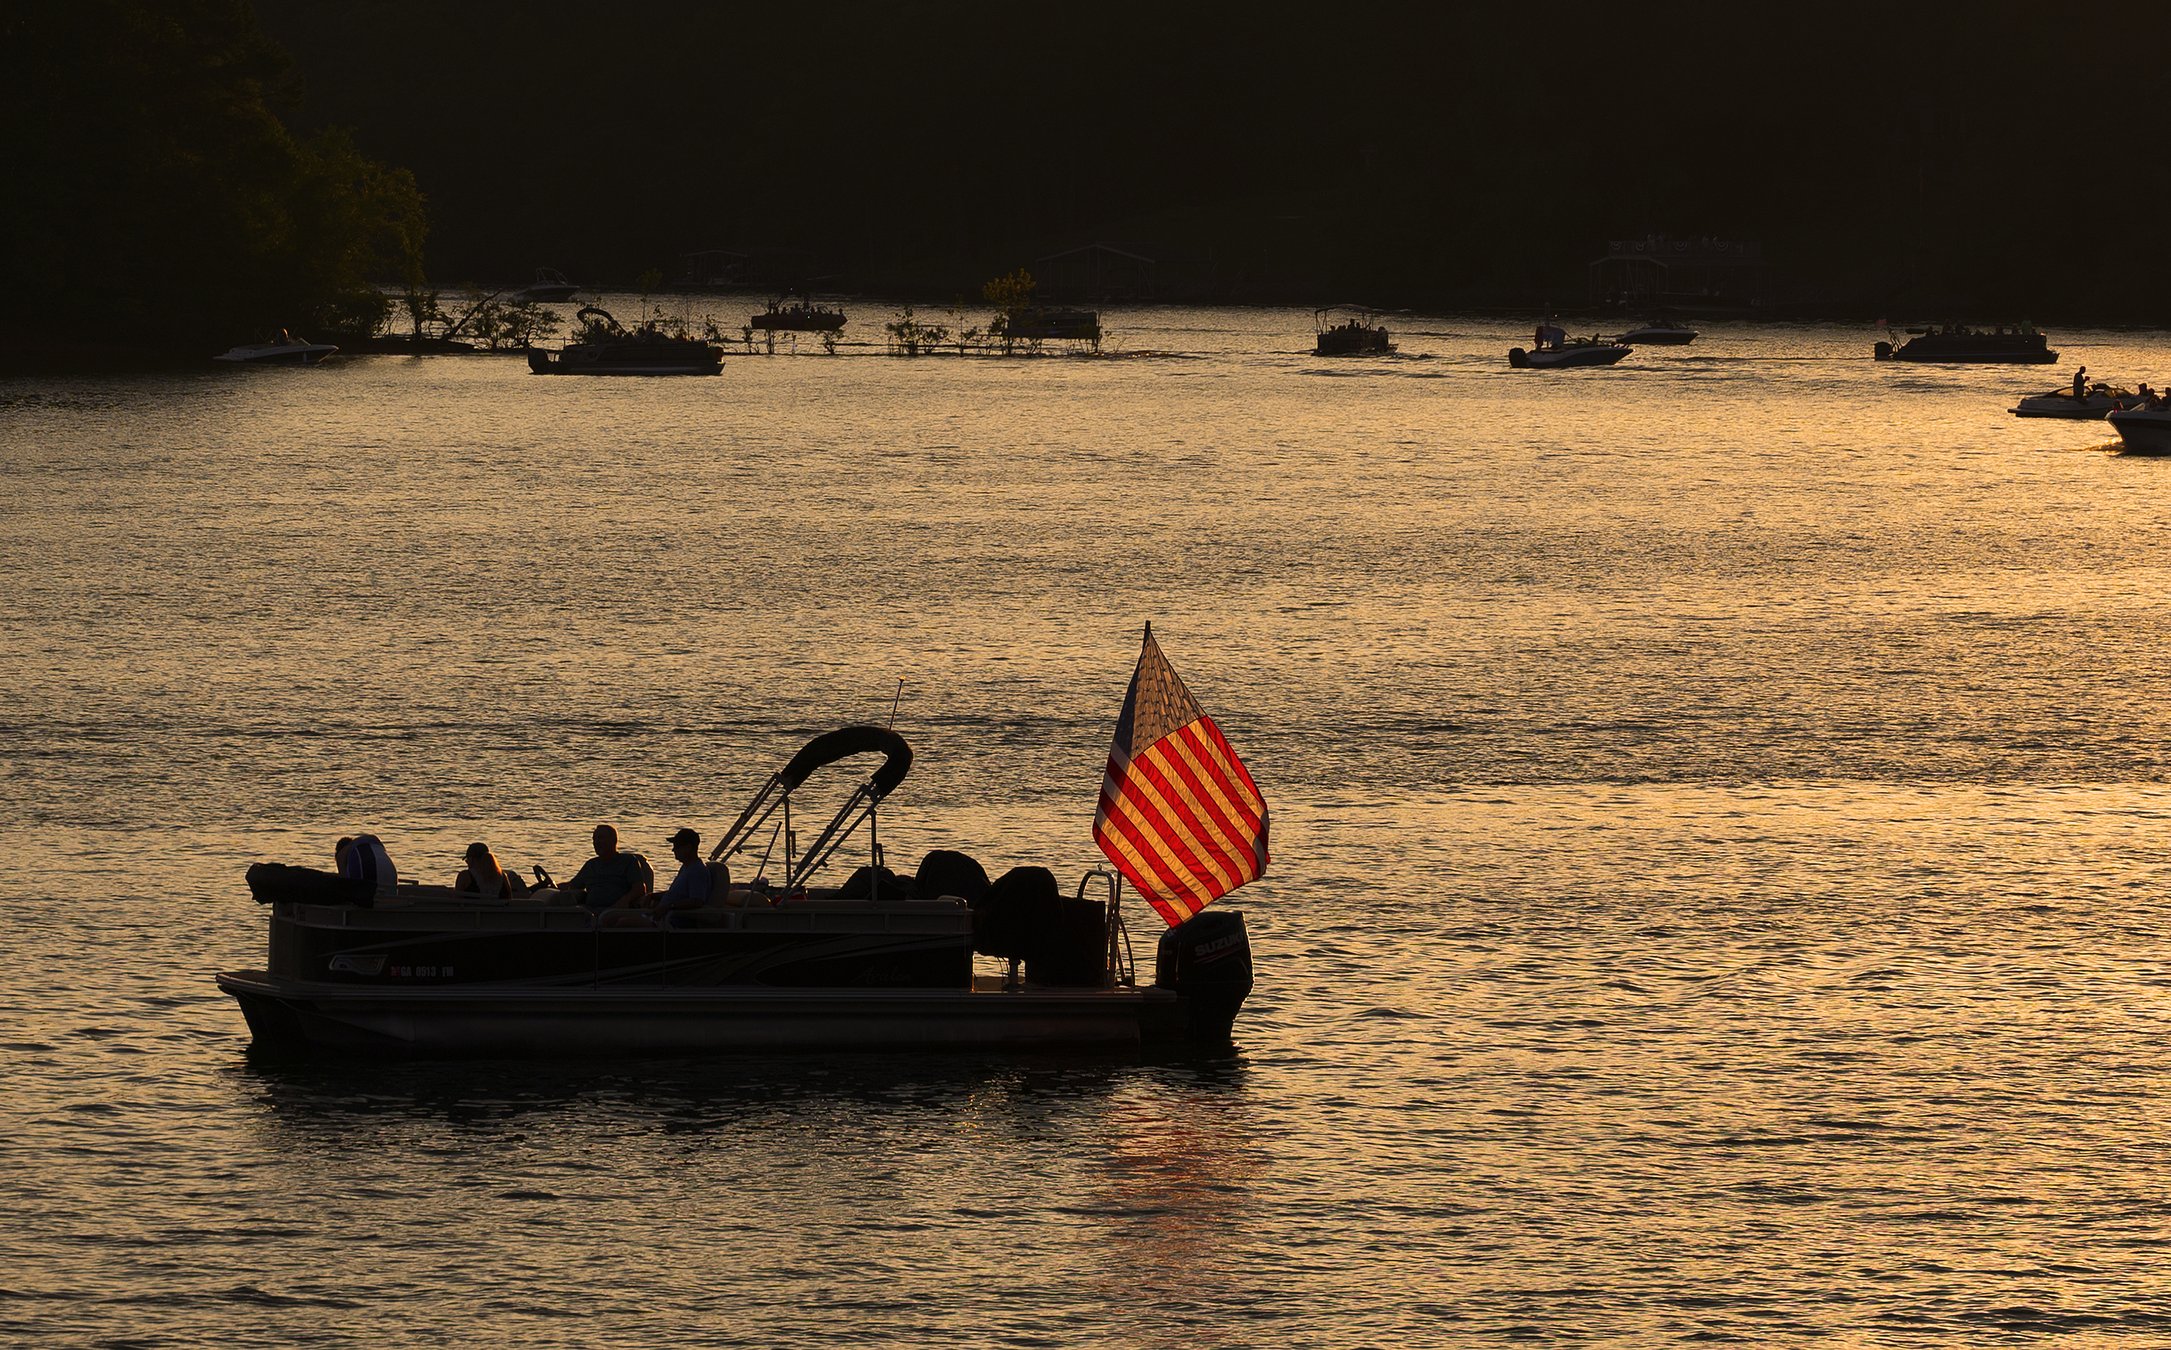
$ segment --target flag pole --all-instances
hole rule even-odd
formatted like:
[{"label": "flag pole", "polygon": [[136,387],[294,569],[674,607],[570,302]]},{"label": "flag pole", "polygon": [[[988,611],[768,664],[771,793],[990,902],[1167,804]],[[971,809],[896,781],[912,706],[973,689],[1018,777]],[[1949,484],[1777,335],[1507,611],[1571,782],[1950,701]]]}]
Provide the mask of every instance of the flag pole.
[{"label": "flag pole", "polygon": [[[1119,981],[1119,941],[1124,941],[1123,923],[1120,911],[1120,897],[1123,885],[1123,878],[1119,870],[1110,869],[1113,873],[1110,883],[1107,923],[1106,987],[1116,988]],[[1144,624],[1142,647],[1153,640],[1150,617]],[[1132,976],[1134,988],[1136,979],[1134,970]]]}]

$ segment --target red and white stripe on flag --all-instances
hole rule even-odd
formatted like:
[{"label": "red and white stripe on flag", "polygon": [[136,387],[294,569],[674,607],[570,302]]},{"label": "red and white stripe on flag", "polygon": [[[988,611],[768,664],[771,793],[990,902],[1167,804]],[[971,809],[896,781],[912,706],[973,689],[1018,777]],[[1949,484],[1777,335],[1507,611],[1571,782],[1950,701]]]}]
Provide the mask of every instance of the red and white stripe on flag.
[{"label": "red and white stripe on flag", "polygon": [[1216,898],[1262,875],[1269,861],[1267,808],[1254,782],[1212,719],[1204,714],[1158,648],[1149,626],[1117,727],[1094,824],[1095,841],[1120,872],[1172,926],[1184,922]]}]

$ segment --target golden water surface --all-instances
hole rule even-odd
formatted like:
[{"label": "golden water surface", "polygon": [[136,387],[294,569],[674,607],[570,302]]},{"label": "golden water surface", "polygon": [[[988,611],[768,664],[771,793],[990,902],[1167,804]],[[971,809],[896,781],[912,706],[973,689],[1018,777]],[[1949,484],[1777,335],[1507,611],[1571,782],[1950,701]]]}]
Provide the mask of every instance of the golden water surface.
[{"label": "golden water surface", "polygon": [[[1117,311],[1104,358],[733,357],[716,380],[537,379],[516,359],[347,359],[314,369],[0,382],[0,1335],[39,1345],[1446,1345],[1522,1336],[1544,1342],[2135,1343],[2171,1337],[2167,1013],[2165,616],[2171,464],[2109,454],[2102,424],[2017,421],[2003,410],[2085,362],[2103,378],[2171,380],[2171,343],[2154,334],[2058,333],[2059,367],[1924,369],[1872,364],[1870,329],[1710,326],[1697,344],[1593,372],[1510,372],[1524,323],[1391,315],[1402,357],[1326,363],[1293,311]],[[283,1067],[256,1063],[213,971],[261,964],[264,924],[240,880],[247,861],[323,862],[336,835],[373,829],[409,876],[446,881],[470,839],[565,873],[600,820],[658,859],[682,823],[713,833],[812,731],[891,712],[921,758],[882,822],[894,863],[940,845],[1077,874],[1119,702],[1146,620],[1272,804],[1274,867],[1243,893],[1260,979],[1230,1055],[1163,1060],[921,1058]],[[850,337],[888,316],[855,305]]]}]

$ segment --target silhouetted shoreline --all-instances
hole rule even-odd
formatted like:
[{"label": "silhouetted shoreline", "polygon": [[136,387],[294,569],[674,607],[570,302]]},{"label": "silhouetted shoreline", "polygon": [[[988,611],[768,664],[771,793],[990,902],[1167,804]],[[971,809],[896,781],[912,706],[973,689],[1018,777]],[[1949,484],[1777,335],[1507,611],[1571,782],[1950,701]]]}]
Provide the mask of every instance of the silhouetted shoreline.
[{"label": "silhouetted shoreline", "polygon": [[[1772,321],[2030,321],[2047,327],[2160,322],[2171,310],[2158,233],[2171,185],[2138,162],[2171,118],[2145,81],[2107,77],[2105,51],[2160,49],[2164,16],[2120,23],[2117,43],[2045,42],[2037,11],[2013,3],[1973,7],[1963,25],[1939,11],[1780,12],[1701,4],[1552,20],[1472,7],[1390,6],[1341,23],[1279,21],[1235,5],[1101,7],[1087,24],[1062,9],[1008,11],[999,25],[974,6],[842,4],[811,12],[663,3],[633,20],[589,6],[504,3],[292,8],[236,0],[114,1],[99,7],[23,7],[0,19],[0,101],[23,128],[0,217],[0,295],[82,361],[244,341],[276,329],[365,332],[387,315],[380,287],[461,290],[554,267],[589,284],[655,293],[688,278],[901,300],[974,294],[987,278],[1030,269],[1053,304],[1316,305],[1355,301],[1384,309],[1631,317],[1705,293],[1744,303],[1718,313]],[[1717,243],[1752,260],[1721,279],[1657,275]],[[818,57],[819,80],[778,73],[781,54]],[[1613,269],[1621,241],[1650,241],[1651,258]]]}]

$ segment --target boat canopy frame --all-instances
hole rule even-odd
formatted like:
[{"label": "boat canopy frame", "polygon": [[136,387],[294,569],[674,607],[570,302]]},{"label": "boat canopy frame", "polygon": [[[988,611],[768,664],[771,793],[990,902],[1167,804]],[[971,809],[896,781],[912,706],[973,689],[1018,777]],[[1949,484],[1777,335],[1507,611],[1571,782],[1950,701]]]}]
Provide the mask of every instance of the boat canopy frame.
[{"label": "boat canopy frame", "polygon": [[[756,833],[781,809],[787,889],[796,889],[824,865],[864,821],[868,825],[875,866],[882,865],[877,808],[908,774],[914,755],[904,738],[886,727],[854,724],[817,735],[805,744],[781,769],[771,775],[710,852],[710,861],[724,860],[746,848]],[[838,761],[868,752],[883,754],[884,763],[858,785],[803,852],[799,850],[791,818],[791,796],[815,771]],[[769,855],[765,850],[761,870],[765,870]]]}]

